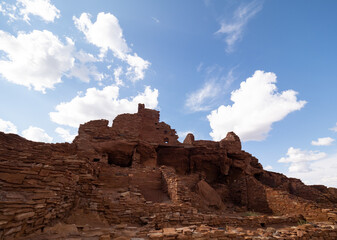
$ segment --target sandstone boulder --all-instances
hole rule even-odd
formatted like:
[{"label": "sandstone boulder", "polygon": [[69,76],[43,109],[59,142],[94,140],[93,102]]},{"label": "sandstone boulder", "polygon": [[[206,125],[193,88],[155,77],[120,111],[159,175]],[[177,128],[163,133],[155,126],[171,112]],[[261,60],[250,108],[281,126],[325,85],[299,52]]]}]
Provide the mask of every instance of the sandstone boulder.
[{"label": "sandstone boulder", "polygon": [[224,205],[222,201],[221,198],[217,192],[205,181],[204,180],[200,180],[197,184],[196,187],[196,191],[208,205],[208,206],[218,208],[216,209],[221,209],[225,206]]}]

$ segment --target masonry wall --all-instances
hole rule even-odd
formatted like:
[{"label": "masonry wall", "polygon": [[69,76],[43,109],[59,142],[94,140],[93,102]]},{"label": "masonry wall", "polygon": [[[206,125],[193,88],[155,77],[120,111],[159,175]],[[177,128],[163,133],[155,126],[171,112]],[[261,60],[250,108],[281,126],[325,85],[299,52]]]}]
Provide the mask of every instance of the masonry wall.
[{"label": "masonry wall", "polygon": [[79,160],[74,153],[75,149],[69,144],[51,144],[35,143],[24,139],[15,135],[0,133],[0,239],[7,238],[15,238],[22,235],[26,235],[35,231],[43,228],[55,220],[64,218],[75,203],[77,193],[85,188],[90,188],[88,182],[91,178],[87,178],[90,173],[90,166],[84,161]]},{"label": "masonry wall", "polygon": [[317,204],[311,201],[296,197],[297,196],[291,195],[285,191],[275,190],[269,187],[265,187],[266,196],[269,207],[273,212],[274,214],[285,215],[302,215],[309,221],[328,221],[337,222],[337,217],[336,212],[332,209],[324,209],[320,208]]}]

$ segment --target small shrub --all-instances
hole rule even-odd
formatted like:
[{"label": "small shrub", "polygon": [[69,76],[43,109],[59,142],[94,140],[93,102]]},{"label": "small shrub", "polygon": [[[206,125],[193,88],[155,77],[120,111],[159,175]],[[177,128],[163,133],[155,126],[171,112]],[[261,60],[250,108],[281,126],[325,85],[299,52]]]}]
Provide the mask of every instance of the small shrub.
[{"label": "small shrub", "polygon": [[256,212],[252,211],[248,211],[243,214],[245,216],[259,216],[260,214]]},{"label": "small shrub", "polygon": [[307,220],[300,219],[299,221],[298,219],[297,225],[301,225],[308,224]]}]

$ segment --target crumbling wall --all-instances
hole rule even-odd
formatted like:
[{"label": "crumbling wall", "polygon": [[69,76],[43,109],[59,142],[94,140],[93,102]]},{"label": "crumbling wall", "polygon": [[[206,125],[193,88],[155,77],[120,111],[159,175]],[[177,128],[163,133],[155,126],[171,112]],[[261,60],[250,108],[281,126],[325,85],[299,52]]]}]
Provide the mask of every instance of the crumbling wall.
[{"label": "crumbling wall", "polygon": [[170,197],[171,200],[175,203],[190,202],[191,198],[190,197],[191,193],[189,189],[181,182],[180,178],[178,178],[174,169],[170,167],[165,166],[161,166],[160,169],[162,175],[163,187],[167,192]]},{"label": "crumbling wall", "polygon": [[271,208],[274,214],[285,215],[302,215],[309,221],[326,221],[337,222],[337,217],[336,212],[332,209],[323,209],[318,206],[315,202],[303,199],[290,194],[285,191],[276,190],[269,187],[265,187],[266,195],[269,207]]},{"label": "crumbling wall", "polygon": [[84,161],[77,158],[74,147],[69,144],[48,144],[31,142],[12,134],[5,134],[0,132],[0,239],[16,238],[22,235],[26,235],[35,231],[43,228],[57,219],[63,219],[72,208],[80,192],[87,188],[90,191],[89,179],[87,177],[90,173],[90,166]]},{"label": "crumbling wall", "polygon": [[256,175],[256,177],[259,181],[265,185],[278,190],[286,191],[291,194],[320,204],[326,208],[331,207],[335,204],[337,204],[337,193],[335,188],[328,188],[324,186],[320,185],[309,186],[304,184],[301,180],[293,178],[289,178],[282,174],[268,171],[264,171]]},{"label": "crumbling wall", "polygon": [[145,108],[144,104],[138,104],[138,112],[134,114],[123,114],[116,117],[113,122],[112,128],[118,132],[127,136],[133,136],[138,137],[139,140],[142,140],[150,143],[175,145],[179,144],[178,137],[175,130],[171,128],[168,124],[159,121],[160,116],[159,111],[154,110]]}]

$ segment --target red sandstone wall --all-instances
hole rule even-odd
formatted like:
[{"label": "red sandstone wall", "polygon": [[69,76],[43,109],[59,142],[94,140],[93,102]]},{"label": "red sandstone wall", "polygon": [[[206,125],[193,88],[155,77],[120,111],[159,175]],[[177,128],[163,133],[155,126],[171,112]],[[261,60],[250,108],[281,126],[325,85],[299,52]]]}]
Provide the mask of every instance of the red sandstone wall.
[{"label": "red sandstone wall", "polygon": [[87,176],[89,167],[85,161],[80,160],[74,155],[75,149],[70,144],[51,144],[35,143],[24,139],[18,136],[10,134],[5,134],[0,132],[0,239],[29,234],[37,230],[42,229],[56,219],[61,219],[65,217],[74,204],[78,192],[85,188],[87,181],[85,177]]},{"label": "red sandstone wall", "polygon": [[332,209],[324,209],[320,208],[317,204],[311,201],[307,200],[291,195],[287,192],[273,189],[265,186],[266,195],[269,207],[271,208],[274,214],[285,215],[302,215],[309,221],[337,221],[337,216]]}]

